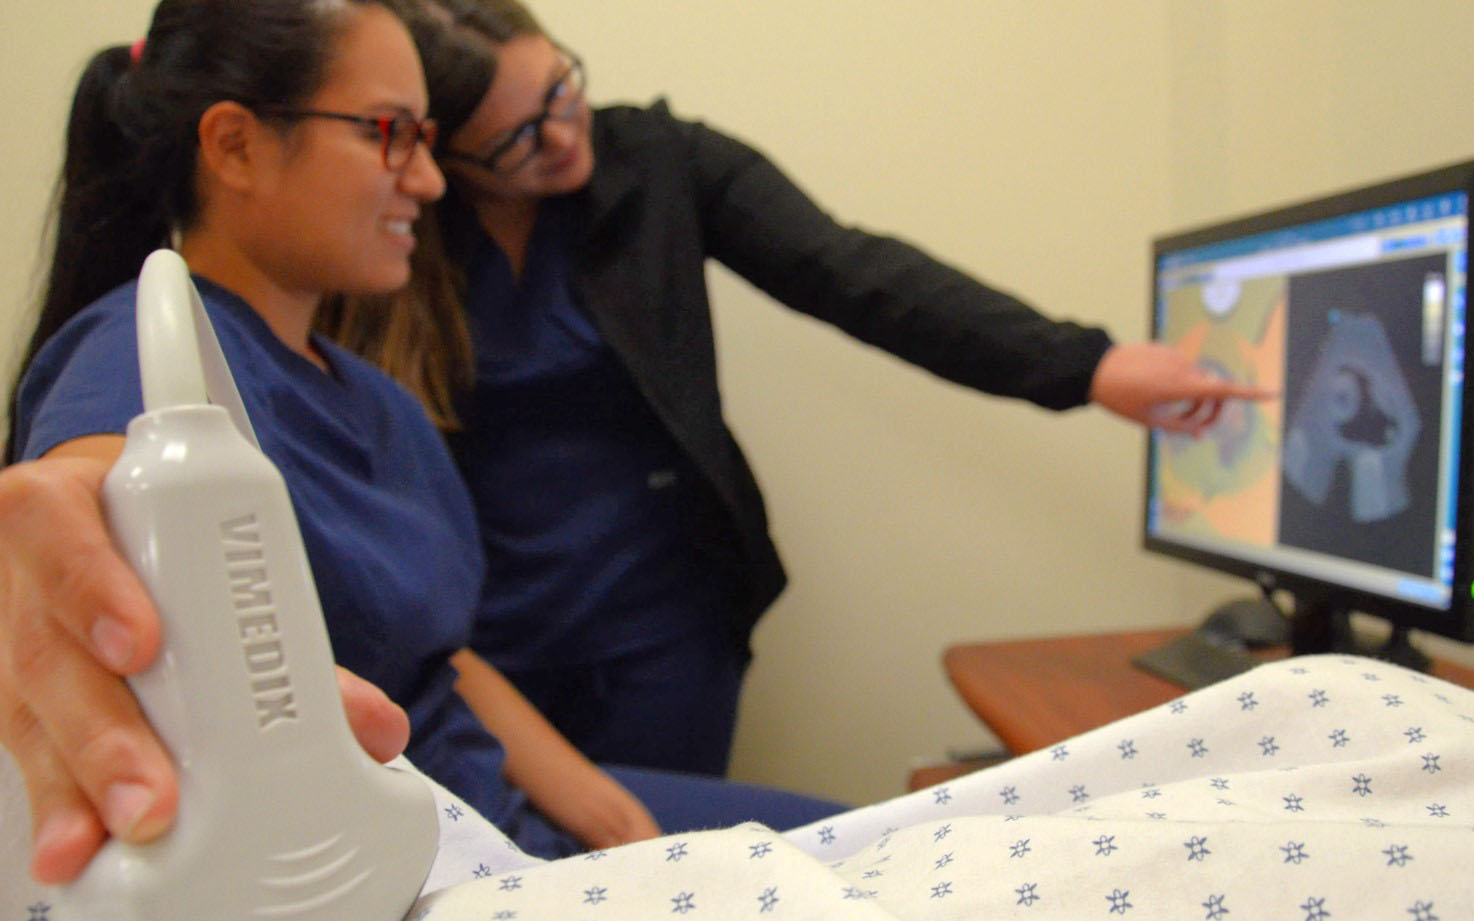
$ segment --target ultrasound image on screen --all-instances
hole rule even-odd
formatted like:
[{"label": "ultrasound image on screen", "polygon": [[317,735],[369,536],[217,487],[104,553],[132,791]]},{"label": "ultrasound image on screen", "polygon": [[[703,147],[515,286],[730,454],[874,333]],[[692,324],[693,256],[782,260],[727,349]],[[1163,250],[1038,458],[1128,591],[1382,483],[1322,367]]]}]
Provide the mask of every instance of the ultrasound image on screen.
[{"label": "ultrasound image on screen", "polygon": [[1442,395],[1442,355],[1428,356],[1421,334],[1425,281],[1446,268],[1445,256],[1438,255],[1295,276],[1289,282],[1283,473],[1279,528],[1281,543],[1408,572],[1434,572],[1438,460],[1436,450]]}]

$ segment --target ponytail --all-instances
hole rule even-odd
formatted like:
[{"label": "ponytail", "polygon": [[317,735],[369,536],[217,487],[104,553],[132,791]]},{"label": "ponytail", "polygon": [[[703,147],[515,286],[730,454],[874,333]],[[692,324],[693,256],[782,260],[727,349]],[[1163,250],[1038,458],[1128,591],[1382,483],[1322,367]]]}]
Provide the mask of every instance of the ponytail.
[{"label": "ponytail", "polygon": [[[147,188],[140,175],[140,144],[118,125],[119,97],[127,92],[132,63],[129,46],[113,46],[95,54],[85,69],[74,94],[66,134],[64,165],[53,193],[53,213],[48,230],[52,252],[37,322],[22,356],[9,406],[13,418],[18,382],[42,345],[81,308],[136,274],[144,258],[167,239],[168,224],[160,197],[142,194]],[[14,461],[19,447],[6,438],[6,464]]]},{"label": "ponytail", "polygon": [[252,109],[295,105],[311,96],[325,79],[335,37],[350,7],[371,2],[406,17],[408,8],[399,0],[159,0],[145,43],[108,47],[90,60],[75,92],[67,130],[64,165],[54,193],[51,258],[36,325],[14,379],[8,403],[11,411],[5,461],[12,462],[19,453],[12,434],[17,387],[43,343],[84,307],[136,275],[149,252],[168,243],[171,232],[188,230],[198,218],[195,186],[199,119],[210,106],[227,99]]}]

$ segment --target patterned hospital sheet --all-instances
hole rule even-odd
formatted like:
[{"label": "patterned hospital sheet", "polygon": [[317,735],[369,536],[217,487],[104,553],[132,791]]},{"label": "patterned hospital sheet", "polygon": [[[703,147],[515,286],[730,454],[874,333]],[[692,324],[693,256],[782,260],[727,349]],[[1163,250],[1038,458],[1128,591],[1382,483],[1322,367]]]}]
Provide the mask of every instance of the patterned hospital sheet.
[{"label": "patterned hospital sheet", "polygon": [[505,921],[680,918],[947,919],[1201,919],[1450,921],[1474,917],[1474,692],[1384,663],[1344,656],[1317,656],[1275,663],[998,767],[781,835],[757,826],[670,837],[537,866],[509,851],[500,836],[489,837],[442,861],[440,879],[472,878],[423,899],[410,917],[416,921]]},{"label": "patterned hospital sheet", "polygon": [[[439,857],[410,921],[632,921],[636,919],[1089,919],[1237,921],[1241,919],[1451,921],[1474,916],[1474,693],[1382,662],[1322,655],[1278,662],[995,768],[783,834],[756,825],[675,836],[546,863],[528,857],[451,795],[437,789],[442,834]],[[33,888],[0,921],[64,921]]]}]

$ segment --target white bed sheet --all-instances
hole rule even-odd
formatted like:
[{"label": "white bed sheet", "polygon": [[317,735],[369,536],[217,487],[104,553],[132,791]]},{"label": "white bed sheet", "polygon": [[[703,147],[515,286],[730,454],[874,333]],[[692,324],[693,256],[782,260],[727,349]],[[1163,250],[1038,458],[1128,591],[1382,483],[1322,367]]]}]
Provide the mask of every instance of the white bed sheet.
[{"label": "white bed sheet", "polygon": [[[1089,919],[1240,921],[1244,919],[1450,921],[1474,916],[1474,692],[1380,662],[1322,655],[1276,663],[1030,755],[951,782],[783,834],[756,825],[675,836],[552,862],[527,857],[455,798],[438,789],[442,844],[426,893],[408,916],[415,921],[485,921],[774,918],[855,919]],[[0,921],[80,921],[57,915],[46,892],[20,879],[20,900],[0,898]]]}]

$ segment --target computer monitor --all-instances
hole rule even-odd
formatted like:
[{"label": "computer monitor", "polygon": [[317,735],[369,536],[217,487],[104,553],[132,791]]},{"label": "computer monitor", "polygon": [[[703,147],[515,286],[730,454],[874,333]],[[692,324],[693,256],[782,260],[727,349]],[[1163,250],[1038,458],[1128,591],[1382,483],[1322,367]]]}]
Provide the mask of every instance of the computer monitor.
[{"label": "computer monitor", "polygon": [[1260,403],[1230,402],[1207,431],[1197,438],[1154,431],[1148,437],[1143,534],[1146,549],[1252,579],[1266,593],[1287,591],[1293,599],[1292,635],[1295,653],[1350,649],[1349,613],[1363,611],[1393,624],[1390,658],[1414,654],[1405,644],[1408,629],[1474,641],[1474,482],[1470,387],[1466,388],[1466,283],[1469,205],[1474,160],[1169,235],[1153,240],[1151,326],[1153,338],[1180,348],[1213,374],[1275,390],[1281,398]]}]

